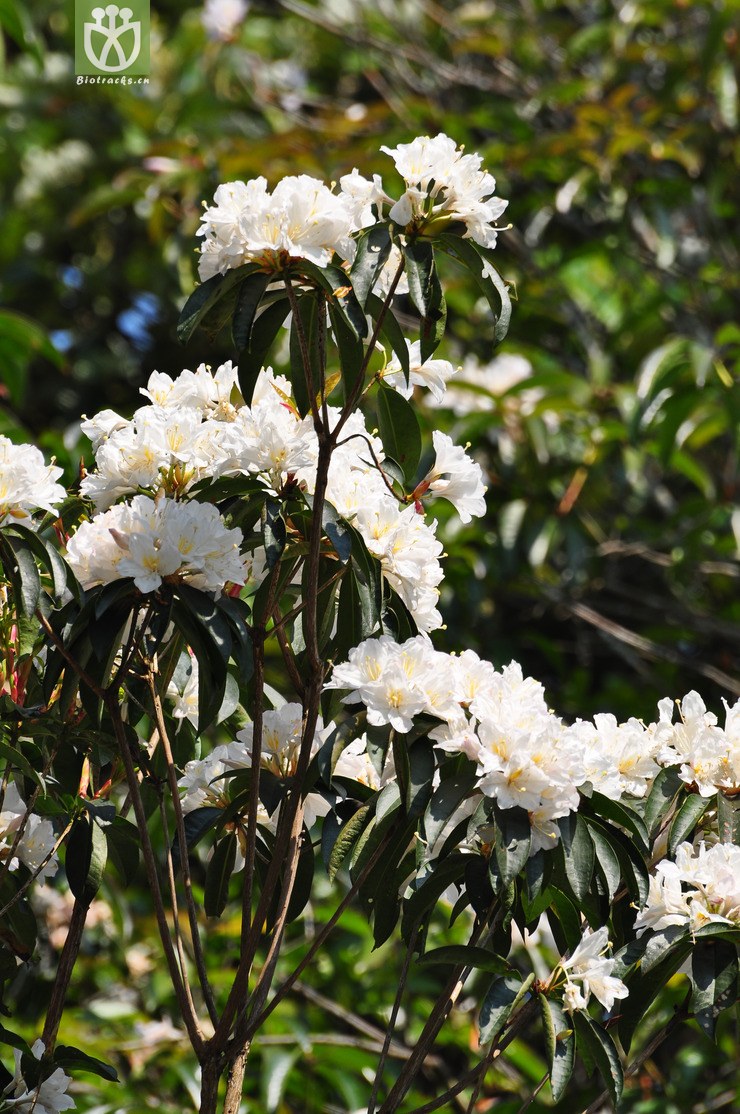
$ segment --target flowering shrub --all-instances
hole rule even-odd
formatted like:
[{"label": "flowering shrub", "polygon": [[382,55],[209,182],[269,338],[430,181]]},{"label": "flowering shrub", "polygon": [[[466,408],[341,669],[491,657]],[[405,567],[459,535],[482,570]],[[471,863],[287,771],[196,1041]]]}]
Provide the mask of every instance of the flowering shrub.
[{"label": "flowering shrub", "polygon": [[[739,702],[721,729],[695,692],[684,698],[676,724],[670,702],[661,702],[657,723],[619,722],[607,712],[568,724],[548,706],[543,687],[515,662],[499,669],[470,650],[449,654],[434,648],[443,552],[429,508],[444,498],[464,523],[485,512],[482,470],[465,450],[439,431],[426,452],[414,408],[415,391],[427,391],[440,407],[458,372],[434,354],[444,333],[446,309],[437,263],[440,255],[467,269],[491,306],[491,340],[504,336],[510,315],[509,294],[491,259],[503,203],[481,161],[441,134],[388,150],[405,185],[399,198],[353,171],[336,192],[308,177],[221,185],[201,227],[200,283],[181,312],[180,335],[230,321],[237,362],[149,377],[143,406],[128,420],[108,410],[84,422],[96,462],[70,501],[37,450],[1,441],[3,689],[5,720],[0,816],[1,971],[7,980],[33,953],[36,927],[27,892],[56,878],[59,853],[74,906],[41,1040],[32,1047],[6,1030],[17,1053],[15,1076],[7,1072],[0,1109],[63,1110],[71,1106],[66,1068],[113,1076],[112,1068],[56,1041],[89,910],[110,861],[126,885],[143,862],[174,998],[201,1070],[200,1112],[238,1112],[248,1054],[266,1018],[288,993],[354,898],[370,921],[376,946],[397,935],[407,952],[392,1018],[398,1013],[410,964],[446,966],[450,974],[414,1048],[387,1084],[387,1045],[367,1100],[368,1113],[398,1111],[471,973],[495,975],[479,1004],[481,1061],[423,1110],[442,1108],[467,1087],[476,1095],[494,1058],[540,1014],[546,1038],[553,1098],[565,1095],[578,1052],[618,1102],[633,1031],[659,991],[690,956],[691,993],[685,1007],[709,1033],[736,997],[738,923],[736,798],[740,795]],[[343,890],[337,909],[285,982],[272,986],[287,927],[309,902],[317,861]],[[242,917],[234,977],[226,994],[216,994],[202,934],[206,920],[229,912]],[[543,921],[556,951],[549,972],[527,971],[511,939]],[[447,900],[469,928],[467,945],[427,946],[434,911]],[[409,342],[393,307],[403,291],[418,317],[418,338]],[[282,665],[282,695],[266,683],[266,645],[275,643]],[[288,339],[290,376],[275,375],[267,364],[271,348]]]}]

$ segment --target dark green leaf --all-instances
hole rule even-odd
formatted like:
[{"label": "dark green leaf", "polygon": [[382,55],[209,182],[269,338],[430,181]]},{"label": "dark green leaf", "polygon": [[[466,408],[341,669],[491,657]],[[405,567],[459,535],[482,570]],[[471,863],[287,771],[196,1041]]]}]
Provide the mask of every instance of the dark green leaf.
[{"label": "dark green leaf", "polygon": [[379,430],[385,451],[400,465],[408,482],[413,482],[420,460],[422,445],[421,431],[415,410],[403,396],[391,388],[381,386],[378,392],[377,401]]},{"label": "dark green leaf", "polygon": [[75,897],[86,906],[90,904],[100,888],[107,857],[107,841],[103,829],[87,815],[77,819],[73,825],[66,844],[65,870],[70,889]]},{"label": "dark green leaf", "polygon": [[[473,241],[448,234],[444,234],[440,239],[440,248],[465,267],[474,279],[488,301],[491,309],[494,321],[494,338],[497,343],[504,339],[507,333],[511,316],[511,302],[506,283],[501,278],[496,269],[490,262],[490,253],[477,245]],[[483,278],[484,258],[487,265],[487,270],[490,277]]]},{"label": "dark green leaf", "polygon": [[420,739],[408,751],[408,781],[406,789],[406,807],[408,818],[416,818],[423,813],[429,802],[432,791],[432,784],[435,768],[435,758],[431,743],[424,739]]},{"label": "dark green leaf", "polygon": [[239,358],[239,381],[240,391],[247,406],[251,403],[256,382],[271,347],[290,311],[289,301],[285,296],[263,310],[254,320],[248,347],[244,349]]},{"label": "dark green leaf", "polygon": [[674,858],[679,845],[690,837],[697,824],[714,799],[710,797],[703,797],[698,794],[689,793],[683,803],[678,809],[670,826],[668,844],[669,857]]},{"label": "dark green leaf", "polygon": [[575,1011],[573,1017],[575,1024],[579,1047],[585,1045],[591,1058],[595,1064],[609,1092],[612,1102],[617,1106],[622,1093],[624,1082],[624,1075],[618,1052],[610,1035],[589,1016],[582,1011]]},{"label": "dark green leaf", "polygon": [[248,347],[251,335],[252,327],[257,309],[268,285],[273,278],[268,274],[257,272],[249,276],[238,288],[236,304],[232,321],[232,335],[235,347],[240,352]]},{"label": "dark green leaf", "polygon": [[322,268],[302,258],[299,266],[302,274],[310,276],[329,296],[333,304],[339,307],[347,324],[359,339],[365,338],[367,331],[367,322],[363,311],[352,288],[350,277],[343,271],[333,266],[327,266]]},{"label": "dark green leaf", "polygon": [[470,945],[450,945],[437,948],[421,956],[418,961],[419,965],[450,965],[464,967],[471,967],[487,971],[494,974],[501,974],[510,970],[510,964],[500,956],[482,948]]},{"label": "dark green leaf", "polygon": [[452,765],[447,768],[438,787],[433,794],[425,814],[423,823],[424,835],[428,848],[431,850],[454,812],[462,801],[468,796],[476,782],[475,768],[470,762],[459,768]]},{"label": "dark green leaf", "polygon": [[639,967],[625,980],[629,990],[629,996],[620,1003],[618,1031],[623,1048],[628,1052],[635,1029],[658,994],[683,964],[692,951],[693,943],[685,933],[681,938],[673,942],[667,950],[664,949],[662,959],[646,973]]},{"label": "dark green leaf", "polygon": [[512,1012],[523,999],[536,977],[531,973],[523,982],[520,975],[512,972],[494,980],[482,1003],[479,1018],[479,1040],[482,1045],[493,1041],[502,1030]]},{"label": "dark green leaf", "polygon": [[15,594],[18,610],[28,616],[33,616],[39,603],[41,592],[41,582],[40,575],[28,543],[8,531],[3,537],[0,552]]},{"label": "dark green leaf", "polygon": [[497,826],[494,841],[494,853],[503,885],[507,887],[523,870],[529,857],[531,838],[531,828],[528,812],[523,808],[497,809],[495,813]]},{"label": "dark green leaf", "polygon": [[297,300],[297,313],[294,311],[290,332],[290,375],[294,398],[299,412],[303,418],[307,415],[321,388],[322,376],[319,343],[319,321],[320,313],[317,298],[312,292],[300,296]]},{"label": "dark green leaf", "polygon": [[226,295],[230,293],[236,285],[259,269],[257,264],[249,263],[229,271],[224,275],[216,275],[201,283],[188,298],[181,312],[177,328],[178,337],[182,344],[187,342],[195,329]]},{"label": "dark green leaf", "polygon": [[567,880],[577,900],[582,902],[590,892],[595,860],[594,846],[584,819],[576,813],[570,813],[557,821],[561,836],[560,842],[563,855]]},{"label": "dark green leaf", "polygon": [[421,318],[420,326],[421,356],[423,362],[433,354],[443,335],[446,316],[446,308],[434,260],[434,249],[429,241],[413,241],[404,248],[406,272],[409,286],[409,295]]},{"label": "dark green leaf", "polygon": [[119,874],[125,886],[131,885],[138,873],[139,861],[139,847],[140,841],[137,829],[134,825],[122,817],[118,816],[104,829],[108,845],[108,856]]},{"label": "dark green leaf", "polygon": [[621,878],[621,870],[619,856],[612,847],[607,836],[605,829],[594,824],[589,826],[589,830],[595,851],[597,868],[603,880],[609,903],[611,903],[618,889]]},{"label": "dark green leaf", "polygon": [[[384,315],[381,327],[381,334],[388,342],[393,352],[398,359],[404,372],[406,382],[408,386],[410,376],[409,349],[405,336],[394,314],[389,308]],[[372,314],[374,321],[379,318],[383,308],[383,302],[376,295],[370,295],[367,304],[368,311]]]},{"label": "dark green leaf", "polygon": [[386,223],[374,225],[358,239],[356,255],[350,273],[355,294],[361,306],[366,307],[369,294],[390,254],[392,244],[390,239],[389,228]]},{"label": "dark green leaf", "polygon": [[540,996],[540,1001],[546,1045],[550,1067],[550,1079],[553,1101],[558,1102],[563,1095],[572,1074],[575,1060],[575,1042],[572,1023],[558,1003],[549,1000],[544,994]]},{"label": "dark green leaf", "polygon": [[668,812],[678,792],[684,784],[675,767],[661,769],[655,779],[645,805],[644,821],[650,836],[654,837]]},{"label": "dark green leaf", "polygon": [[333,302],[329,303],[329,311],[333,334],[339,353],[339,361],[345,401],[355,396],[360,389],[359,381],[361,372],[364,378],[366,354],[362,340],[358,338],[354,330],[349,327],[344,316]]},{"label": "dark green leaf", "polygon": [[118,1082],[118,1076],[114,1067],[72,1046],[58,1045],[55,1048],[52,1061],[55,1066],[61,1067],[66,1071],[81,1071],[93,1074],[112,1082]]},{"label": "dark green leaf", "polygon": [[234,869],[237,847],[237,837],[236,832],[232,832],[217,842],[207,869],[204,892],[204,908],[207,916],[214,917],[220,917],[226,906],[228,899],[230,880]]},{"label": "dark green leaf", "polygon": [[714,1037],[717,1019],[722,1011],[735,1003],[737,996],[738,972],[738,958],[737,945],[723,940],[709,940],[697,944],[693,952],[691,963],[691,974],[692,988],[691,1008],[699,1025],[710,1038]]},{"label": "dark green leaf", "polygon": [[343,826],[333,846],[329,859],[327,870],[329,880],[333,881],[343,862],[362,834],[365,828],[372,818],[372,805],[368,804],[359,808],[349,820]]},{"label": "dark green leaf", "polygon": [[403,909],[402,936],[407,941],[412,931],[435,906],[441,894],[453,883],[458,883],[464,875],[467,855],[454,851],[443,860],[435,862],[433,870],[411,894],[404,898]]},{"label": "dark green leaf", "polygon": [[616,801],[597,792],[593,792],[590,798],[582,797],[579,811],[585,815],[594,816],[602,821],[606,818],[620,825],[634,835],[640,851],[647,856],[650,852],[649,837],[644,821],[637,813],[622,802]]},{"label": "dark green leaf", "polygon": [[262,516],[264,541],[267,567],[271,570],[281,557],[287,540],[287,530],[285,521],[282,515],[282,504],[277,500],[267,498],[265,503]]}]

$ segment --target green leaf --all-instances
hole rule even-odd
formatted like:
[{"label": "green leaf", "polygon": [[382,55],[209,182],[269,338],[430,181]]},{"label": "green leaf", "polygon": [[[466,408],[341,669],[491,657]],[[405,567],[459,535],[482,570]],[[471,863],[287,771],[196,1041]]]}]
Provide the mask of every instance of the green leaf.
[{"label": "green leaf", "polygon": [[446,317],[446,307],[435,264],[433,247],[430,242],[417,240],[407,244],[404,250],[406,272],[408,280],[410,298],[420,316],[420,348],[422,362],[429,358],[437,348],[444,333]]},{"label": "green leaf", "polygon": [[367,322],[363,311],[352,288],[350,277],[342,270],[333,266],[327,266],[322,268],[302,258],[298,267],[302,274],[310,276],[329,296],[332,303],[339,307],[346,323],[360,340],[367,335]]},{"label": "green leaf", "polygon": [[220,917],[226,906],[228,899],[230,880],[234,869],[237,847],[237,837],[236,832],[232,832],[216,843],[212,857],[207,868],[204,892],[204,908],[207,916],[214,917]]},{"label": "green leaf", "polygon": [[380,436],[386,453],[399,463],[408,482],[412,482],[418,468],[422,447],[421,431],[415,410],[403,396],[394,390],[381,385],[377,397],[377,405]]},{"label": "green leaf", "polygon": [[240,391],[247,405],[251,404],[256,382],[271,347],[290,311],[290,306],[287,296],[266,307],[253,321],[249,343],[240,355],[238,369]]},{"label": "green leaf", "polygon": [[100,888],[107,858],[107,841],[103,829],[88,815],[83,815],[74,822],[66,844],[65,870],[70,889],[75,897],[88,907]]},{"label": "green leaf", "polygon": [[388,224],[380,223],[373,226],[358,238],[355,259],[350,271],[353,288],[358,301],[363,308],[367,307],[368,296],[389,256],[392,244]]},{"label": "green leaf", "polygon": [[[295,401],[301,417],[305,417],[311,407],[312,394],[314,400],[321,390],[323,370],[321,366],[319,346],[319,307],[316,295],[312,293],[306,293],[297,298],[297,313],[294,312],[290,330],[290,377]],[[305,343],[306,355],[301,344],[301,331]],[[308,371],[305,362],[306,357],[308,361]]]},{"label": "green leaf", "polygon": [[[207,833],[215,828],[223,816],[224,810],[213,806],[205,806],[193,810],[185,815],[184,820],[185,837],[188,850],[194,848],[203,838]],[[179,837],[175,835],[172,848],[174,869],[178,869],[180,862],[180,853]]]},{"label": "green leaf", "polygon": [[[381,327],[381,335],[385,337],[394,353],[398,359],[404,372],[406,382],[408,386],[410,376],[409,349],[405,336],[393,312],[389,308],[384,315]],[[370,295],[366,306],[375,321],[379,318],[383,308],[383,303],[380,298],[374,295]]]},{"label": "green leaf", "polygon": [[450,763],[443,772],[440,784],[433,794],[424,816],[423,829],[427,847],[431,850],[448,821],[459,805],[470,793],[477,780],[474,765],[466,762],[461,768],[455,763]]},{"label": "green leaf", "polygon": [[553,1101],[558,1102],[563,1095],[572,1074],[575,1061],[575,1042],[572,1023],[558,1003],[550,1000],[542,993],[540,1000],[546,1046],[550,1067],[550,1079]]},{"label": "green leaf", "polygon": [[288,907],[287,922],[290,923],[300,916],[310,900],[315,869],[315,855],[311,840],[304,831],[301,842],[296,874]]},{"label": "green leaf", "polygon": [[597,867],[604,884],[610,904],[619,888],[621,877],[621,868],[618,853],[612,848],[605,830],[594,824],[589,826],[589,831],[595,850]]},{"label": "green leaf", "polygon": [[406,788],[406,807],[407,815],[412,819],[422,815],[429,802],[432,791],[432,783],[436,765],[434,753],[431,743],[425,739],[419,739],[408,751],[408,782]]},{"label": "green leaf", "polygon": [[54,1066],[61,1067],[66,1071],[81,1071],[93,1074],[112,1082],[119,1082],[116,1068],[72,1046],[56,1045],[52,1060]]},{"label": "green leaf", "polygon": [[646,855],[650,855],[650,846],[648,834],[644,821],[637,813],[622,802],[615,801],[594,790],[590,798],[582,797],[578,811],[585,815],[593,816],[602,821],[606,818],[620,825],[632,834],[637,842],[640,851]]},{"label": "green leaf", "polygon": [[590,892],[595,860],[595,852],[588,828],[583,818],[576,813],[570,813],[557,821],[561,836],[560,845],[564,859],[565,871],[568,882],[577,900],[582,902]]},{"label": "green leaf", "polygon": [[491,1042],[499,1035],[512,1012],[523,999],[534,981],[534,973],[529,974],[523,981],[519,974],[511,973],[494,980],[482,1002],[479,1017],[479,1038],[481,1045]]},{"label": "green leaf", "polygon": [[696,944],[691,961],[691,973],[692,989],[691,1008],[699,1025],[709,1037],[713,1039],[719,1013],[735,1003],[737,998],[738,976],[738,958],[737,945],[723,940],[712,940]]},{"label": "green leaf", "polygon": [[663,820],[667,814],[677,794],[684,784],[676,768],[669,767],[660,770],[654,781],[650,792],[646,801],[644,813],[644,822],[651,838],[655,836]]},{"label": "green leaf", "polygon": [[511,884],[524,868],[529,857],[531,841],[531,828],[528,811],[517,807],[508,809],[495,808],[496,828],[494,843],[494,851],[502,882],[505,887]]},{"label": "green leaf", "polygon": [[117,815],[105,829],[107,844],[108,856],[119,874],[125,886],[131,885],[137,876],[139,865],[139,851],[140,839],[135,825]]},{"label": "green leaf", "polygon": [[[467,269],[488,301],[494,319],[494,338],[497,344],[504,339],[508,331],[512,310],[508,287],[491,262],[491,253],[477,245],[473,241],[444,233],[440,239],[440,248]],[[489,277],[483,278],[484,259]]]},{"label": "green leaf", "polygon": [[345,401],[351,398],[358,387],[360,373],[364,374],[366,355],[362,340],[358,338],[354,330],[347,325],[345,317],[339,310],[335,302],[329,302],[329,312],[334,338],[338,349],[342,383],[344,388],[344,397]]},{"label": "green leaf", "polygon": [[249,263],[228,271],[225,275],[215,275],[199,285],[188,298],[181,312],[177,327],[177,334],[181,343],[185,344],[190,338],[195,329],[217,305],[234,287],[260,268],[256,263]]},{"label": "green leaf", "polygon": [[510,965],[504,958],[482,948],[470,945],[450,945],[437,948],[427,952],[419,958],[418,962],[420,966],[438,965],[467,966],[497,974],[502,974],[510,970]]},{"label": "green leaf", "polygon": [[41,592],[41,582],[40,575],[28,543],[7,531],[1,539],[0,552],[15,594],[18,610],[27,616],[33,616],[39,603]]},{"label": "green leaf", "polygon": [[232,337],[236,348],[240,352],[249,346],[251,334],[256,312],[267,287],[272,280],[273,276],[259,272],[250,275],[239,287],[232,322]]},{"label": "green leaf", "polygon": [[664,948],[661,960],[645,973],[640,966],[625,980],[629,990],[629,996],[620,1003],[618,1030],[621,1042],[625,1052],[629,1052],[632,1037],[637,1026],[641,1022],[649,1007],[662,989],[676,973],[693,950],[693,943],[688,934],[683,934],[680,939],[675,940],[667,949]]},{"label": "green leaf", "polygon": [[287,529],[285,521],[282,515],[282,505],[280,501],[269,498],[265,501],[262,517],[264,543],[266,554],[266,562],[268,569],[273,569],[283,553],[287,538]]},{"label": "green leaf", "polygon": [[695,827],[715,798],[709,797],[703,797],[698,794],[689,793],[683,803],[677,811],[669,829],[668,849],[669,857],[674,858],[679,845],[689,838]]},{"label": "green leaf", "polygon": [[624,1084],[624,1075],[618,1052],[610,1035],[587,1014],[582,1011],[575,1011],[573,1016],[579,1045],[585,1045],[605,1084],[615,1107],[620,1100]]},{"label": "green leaf", "polygon": [[436,905],[440,896],[449,885],[459,882],[464,875],[468,856],[459,852],[453,852],[444,859],[435,863],[433,869],[403,902],[402,937],[407,941],[413,929]]},{"label": "green leaf", "polygon": [[357,841],[372,818],[372,803],[360,807],[348,821],[343,826],[335,842],[330,855],[327,870],[329,880],[333,881],[343,862]]}]

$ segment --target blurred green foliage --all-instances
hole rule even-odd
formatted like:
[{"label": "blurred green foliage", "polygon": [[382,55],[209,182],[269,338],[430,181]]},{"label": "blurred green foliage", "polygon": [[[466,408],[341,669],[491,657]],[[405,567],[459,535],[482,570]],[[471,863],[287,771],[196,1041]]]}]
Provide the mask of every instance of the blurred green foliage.
[{"label": "blurred green foliage", "polygon": [[[440,0],[256,2],[228,41],[208,41],[197,8],[165,0],[153,2],[151,82],[134,88],[75,85],[71,4],[37,0],[32,7],[1,0],[0,21],[5,33],[0,117],[0,433],[36,440],[74,475],[85,449],[77,421],[106,406],[130,413],[148,374],[231,357],[224,334],[209,344],[198,333],[184,353],[174,335],[179,309],[192,289],[199,206],[223,180],[306,172],[330,181],[356,166],[364,173],[388,171],[379,147],[442,130],[483,155],[509,205],[512,228],[500,237],[499,266],[519,295],[504,352],[526,356],[533,376],[488,396],[488,410],[463,416],[427,408],[426,421],[470,442],[491,483],[486,522],[462,528],[445,523],[447,648],[473,647],[499,663],[515,657],[545,683],[554,708],[571,717],[603,710],[653,717],[656,698],[699,688],[711,705],[740,692],[738,429],[740,415],[738,293],[737,3],[733,0],[525,0],[521,3]],[[297,995],[273,1015],[256,1058],[245,1108],[254,1111],[352,1110],[366,1104],[377,1039],[357,1032],[356,1018],[373,1027],[392,995],[402,957],[372,949],[365,923],[351,912],[307,978],[309,996]],[[137,1036],[133,1023],[170,1016],[169,987],[156,957],[145,890],[108,894],[112,919],[93,932],[65,1039],[103,1055],[116,1047],[125,1083],[78,1099],[86,1111],[186,1110],[197,1085],[176,1037]],[[684,1028],[636,1074],[620,1108],[634,1114],[734,1109],[740,1106],[735,1037],[726,1025],[716,1049],[695,1029]],[[448,359],[492,359],[490,322],[475,291],[450,271]],[[476,1110],[516,1111],[543,1075],[542,1048],[521,1044],[490,1076]],[[461,1010],[408,1108],[429,1098],[475,1055],[475,983],[468,1014]],[[56,951],[49,943],[44,962],[16,989],[32,1030]],[[418,982],[399,1035],[410,1046],[425,1014],[427,986]],[[218,924],[209,942],[229,975],[229,925]],[[675,1001],[655,1006],[655,1028],[669,1017]],[[600,1089],[581,1076],[584,1109]],[[296,956],[311,919],[294,926]],[[346,1013],[327,1011],[310,987]],[[552,1107],[544,1090],[529,1109]]]}]

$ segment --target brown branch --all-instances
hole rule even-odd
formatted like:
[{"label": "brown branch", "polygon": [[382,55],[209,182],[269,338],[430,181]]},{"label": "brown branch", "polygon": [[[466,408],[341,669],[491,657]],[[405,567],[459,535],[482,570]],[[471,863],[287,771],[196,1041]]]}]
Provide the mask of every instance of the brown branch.
[{"label": "brown branch", "polygon": [[[173,753],[164,717],[162,703],[155,681],[156,658],[147,674],[147,681],[152,701],[158,733],[166,761],[168,783],[174,810],[177,836],[180,852],[180,862],[195,965],[201,990],[211,1020],[215,1027],[218,1021],[218,1013],[208,977],[199,929],[196,906],[192,889],[192,880],[188,856],[184,817],[181,803]],[[175,920],[177,927],[177,902],[172,858],[169,848],[169,840],[165,840],[168,851],[168,871],[171,876],[170,882]],[[167,818],[163,813],[163,824]],[[184,978],[186,989],[188,981]]]},{"label": "brown branch", "polygon": [[418,922],[411,932],[404,956],[398,989],[396,993],[371,1091],[367,1114],[374,1114],[378,1093],[395,1028],[398,1014],[408,978],[412,956],[419,933],[419,927]]},{"label": "brown branch", "polygon": [[147,878],[152,896],[158,929],[174,992],[193,1048],[199,1060],[203,1059],[205,1047],[204,1037],[197,1017],[191,1009],[186,995],[170,933],[158,875],[156,859],[148,829],[146,816],[137,775],[115,693],[105,693],[105,702],[112,722],[117,743],[124,765],[129,790],[138,828]]},{"label": "brown branch", "polygon": [[80,947],[89,905],[76,898],[74,904],[67,935],[58,964],[50,1001],[47,1011],[42,1037],[45,1048],[45,1054],[50,1054],[55,1044],[71,977],[76,963]]}]

